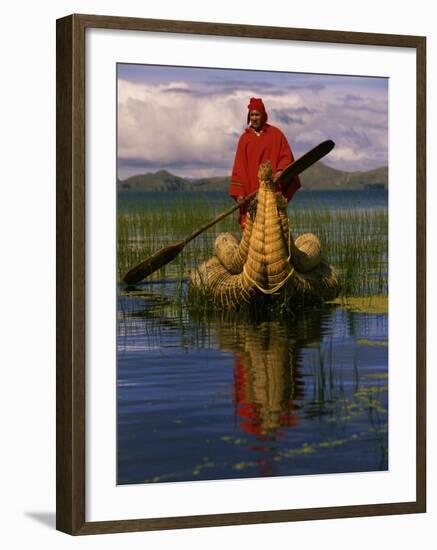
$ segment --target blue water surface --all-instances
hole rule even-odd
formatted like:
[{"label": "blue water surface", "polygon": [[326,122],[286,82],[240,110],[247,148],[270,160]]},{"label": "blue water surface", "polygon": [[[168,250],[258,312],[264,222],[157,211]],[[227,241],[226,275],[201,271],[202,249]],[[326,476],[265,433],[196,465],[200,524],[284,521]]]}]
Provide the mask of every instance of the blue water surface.
[{"label": "blue water surface", "polygon": [[[117,329],[117,484],[127,484],[357,472],[387,470],[388,464],[388,314],[329,304],[297,311],[286,319],[264,318],[255,320],[228,315],[195,316],[182,306],[176,308],[172,299],[178,290],[174,281],[143,282],[134,289],[118,286]],[[387,208],[387,192],[383,190],[329,192],[299,191],[290,208]],[[118,198],[118,212],[153,209],[162,203],[163,193],[121,193]],[[165,193],[169,206],[174,201],[210,200],[219,208],[229,206],[229,198],[223,193],[180,193]]]},{"label": "blue water surface", "polygon": [[212,320],[207,324],[166,309],[157,296],[172,291],[171,284],[145,286],[143,295],[135,297],[119,295],[118,360],[118,484],[132,483],[385,470],[387,462],[387,315],[351,312],[336,306],[301,311],[294,319],[284,323],[273,320],[258,322],[223,320]]}]

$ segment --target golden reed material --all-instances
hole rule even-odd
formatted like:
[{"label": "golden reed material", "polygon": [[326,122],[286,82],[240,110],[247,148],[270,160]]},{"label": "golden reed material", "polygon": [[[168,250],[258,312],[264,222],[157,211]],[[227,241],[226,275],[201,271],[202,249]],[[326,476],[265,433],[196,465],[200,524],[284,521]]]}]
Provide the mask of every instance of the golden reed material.
[{"label": "golden reed material", "polygon": [[286,201],[276,194],[270,162],[259,167],[258,177],[260,185],[257,197],[256,208],[252,207],[249,219],[240,242],[230,233],[223,233],[218,236],[215,243],[215,255],[202,264],[192,273],[190,278],[191,288],[210,296],[216,305],[223,308],[232,309],[250,301],[253,296],[260,293],[270,295],[286,292],[288,297],[304,296],[311,299],[330,300],[338,294],[340,283],[334,268],[322,259],[320,240],[309,232],[293,240],[286,211]]}]

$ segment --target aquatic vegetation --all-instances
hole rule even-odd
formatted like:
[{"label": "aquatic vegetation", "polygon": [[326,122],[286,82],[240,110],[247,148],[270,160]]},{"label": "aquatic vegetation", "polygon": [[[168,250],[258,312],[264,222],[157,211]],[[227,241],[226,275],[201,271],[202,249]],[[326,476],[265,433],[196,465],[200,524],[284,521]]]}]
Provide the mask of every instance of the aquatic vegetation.
[{"label": "aquatic vegetation", "polygon": [[289,215],[292,229],[294,234],[298,234],[309,231],[313,231],[319,236],[324,254],[339,272],[342,282],[341,296],[387,295],[388,243],[388,212],[384,209],[349,209],[306,209],[302,210],[292,209]]},{"label": "aquatic vegetation", "polygon": [[[300,208],[290,205],[288,211],[291,229],[294,236],[312,231],[319,236],[324,256],[338,271],[342,283],[340,297],[367,296],[387,296],[388,246],[388,213],[386,209],[358,208],[331,209],[323,208]],[[180,193],[177,199],[168,204],[165,200],[166,194],[162,193],[161,200],[147,201],[144,197],[119,209],[117,221],[117,275],[119,281],[127,270],[163,246],[176,242],[229,206],[229,198],[220,194]],[[214,241],[218,234],[225,232],[241,234],[235,216],[231,215],[226,218],[192,241],[175,260],[150,276],[148,281],[177,280],[179,284],[177,299],[197,300],[195,296],[183,296],[183,286],[191,271],[213,254]]]},{"label": "aquatic vegetation", "polygon": [[388,295],[369,295],[367,296],[341,296],[330,302],[330,303],[339,305],[343,308],[352,311],[363,313],[370,313],[377,314],[388,313]]}]

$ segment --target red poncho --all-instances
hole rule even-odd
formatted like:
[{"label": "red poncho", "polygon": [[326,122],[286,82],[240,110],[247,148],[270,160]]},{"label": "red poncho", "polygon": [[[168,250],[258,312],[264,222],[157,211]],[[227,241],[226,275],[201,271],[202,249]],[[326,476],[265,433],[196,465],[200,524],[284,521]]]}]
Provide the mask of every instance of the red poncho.
[{"label": "red poncho", "polygon": [[[248,128],[241,136],[239,140],[233,167],[229,192],[232,197],[246,196],[259,188],[258,171],[259,165],[269,160],[274,174],[288,166],[294,159],[291,149],[283,133],[277,128],[268,124],[264,124],[261,132],[258,136],[252,128]],[[295,176],[284,195],[289,201],[300,187],[300,181],[298,176]]]}]

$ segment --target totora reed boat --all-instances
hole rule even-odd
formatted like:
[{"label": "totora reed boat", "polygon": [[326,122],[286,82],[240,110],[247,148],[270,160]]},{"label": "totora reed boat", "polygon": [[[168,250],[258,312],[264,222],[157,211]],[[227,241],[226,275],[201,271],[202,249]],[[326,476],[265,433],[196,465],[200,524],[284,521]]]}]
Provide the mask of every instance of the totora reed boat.
[{"label": "totora reed boat", "polygon": [[337,296],[340,286],[339,279],[333,267],[328,264],[322,256],[320,241],[316,235],[309,233],[303,234],[295,240],[292,235],[286,211],[287,201],[276,193],[270,162],[258,167],[259,189],[256,200],[249,209],[250,214],[240,242],[231,233],[221,233],[215,241],[215,255],[203,263],[192,272],[190,279],[190,290],[200,292],[213,300],[215,306],[226,309],[233,309],[256,300],[261,296],[282,297],[287,300],[309,302],[331,300]]}]

